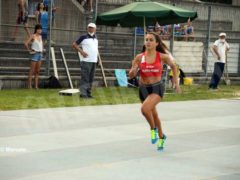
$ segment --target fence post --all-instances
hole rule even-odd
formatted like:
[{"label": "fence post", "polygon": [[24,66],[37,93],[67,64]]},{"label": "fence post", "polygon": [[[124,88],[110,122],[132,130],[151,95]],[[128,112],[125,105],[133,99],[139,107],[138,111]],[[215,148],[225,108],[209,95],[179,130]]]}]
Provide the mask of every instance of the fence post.
[{"label": "fence post", "polygon": [[136,48],[137,44],[136,46],[137,42],[137,31],[136,33],[137,29],[135,26],[134,31],[134,37],[133,50],[133,56],[135,59],[136,53]]},{"label": "fence post", "polygon": [[1,22],[2,14],[2,1],[0,0],[0,8],[1,6],[0,11],[0,37],[2,37],[2,29],[1,31],[2,27],[2,20]]},{"label": "fence post", "polygon": [[206,77],[207,79],[208,74],[208,64],[209,50],[209,46],[211,38],[211,15],[212,9],[211,5],[209,6],[208,7],[208,24],[207,28],[208,26],[208,31],[206,41],[205,51],[206,53],[205,66],[205,70],[204,68]]},{"label": "fence post", "polygon": [[[173,55],[174,41],[174,24],[171,25],[171,30],[170,43],[170,51],[173,56],[174,54]],[[173,6],[175,6],[175,0],[172,0]]]},{"label": "fence post", "polygon": [[50,67],[51,51],[51,42],[52,36],[51,38],[52,34],[52,9],[53,3],[52,5],[52,0],[50,0],[49,3],[50,7],[48,11],[49,16],[50,15],[48,19],[49,20],[48,24],[49,26],[49,30],[48,35],[49,33],[48,40],[48,54],[46,58],[46,75],[49,76],[50,74]]},{"label": "fence post", "polygon": [[104,49],[105,53],[108,53],[108,29],[106,25],[105,27],[105,31],[106,29],[105,34],[106,32],[105,39],[105,44]]},{"label": "fence post", "polygon": [[95,15],[94,20],[95,22],[97,18],[98,8],[98,0],[96,0],[95,5]]},{"label": "fence post", "polygon": [[239,46],[238,59],[238,75],[240,78],[240,44],[239,42]]}]

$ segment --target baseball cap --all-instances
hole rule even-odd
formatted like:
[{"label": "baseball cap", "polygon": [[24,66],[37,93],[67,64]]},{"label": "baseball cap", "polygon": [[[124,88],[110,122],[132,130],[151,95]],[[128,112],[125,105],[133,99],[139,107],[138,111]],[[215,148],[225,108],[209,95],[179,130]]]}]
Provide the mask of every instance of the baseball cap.
[{"label": "baseball cap", "polygon": [[223,32],[219,34],[219,37],[224,36],[226,37],[226,33],[223,33]]},{"label": "baseball cap", "polygon": [[96,24],[92,23],[90,23],[89,22],[88,27],[96,28]]}]

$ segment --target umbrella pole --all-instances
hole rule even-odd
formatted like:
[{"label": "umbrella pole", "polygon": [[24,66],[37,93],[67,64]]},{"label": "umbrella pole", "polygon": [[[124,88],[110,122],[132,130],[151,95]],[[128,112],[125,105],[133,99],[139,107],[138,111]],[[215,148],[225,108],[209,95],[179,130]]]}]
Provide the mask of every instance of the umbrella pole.
[{"label": "umbrella pole", "polygon": [[134,31],[134,50],[133,55],[134,53],[134,59],[136,55],[136,50],[137,38],[137,34],[136,30],[137,28],[135,26]]},{"label": "umbrella pole", "polygon": [[144,15],[143,19],[144,31],[144,41],[145,43],[146,30],[146,20]]},{"label": "umbrella pole", "polygon": [[172,31],[171,29],[170,42],[170,51],[173,56],[174,54],[173,50],[174,46],[174,24],[172,24],[171,27]]}]

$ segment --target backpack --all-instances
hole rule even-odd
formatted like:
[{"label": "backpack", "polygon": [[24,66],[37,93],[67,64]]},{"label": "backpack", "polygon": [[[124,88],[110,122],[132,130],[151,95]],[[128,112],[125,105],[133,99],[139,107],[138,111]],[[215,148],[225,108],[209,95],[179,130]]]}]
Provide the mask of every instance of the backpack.
[{"label": "backpack", "polygon": [[59,81],[55,76],[51,76],[46,80],[45,80],[43,84],[43,88],[62,88],[62,86]]}]

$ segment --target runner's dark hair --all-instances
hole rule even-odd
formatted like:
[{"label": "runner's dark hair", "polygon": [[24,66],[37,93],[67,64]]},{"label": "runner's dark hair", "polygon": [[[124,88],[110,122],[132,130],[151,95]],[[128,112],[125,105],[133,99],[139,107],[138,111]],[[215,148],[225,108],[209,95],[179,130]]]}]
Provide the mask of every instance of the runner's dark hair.
[{"label": "runner's dark hair", "polygon": [[[149,32],[146,34],[152,34],[155,38],[155,39],[158,44],[156,48],[156,52],[157,50],[158,52],[166,54],[169,50],[165,43],[164,43],[159,35],[154,32]],[[142,52],[145,52],[146,49],[145,44],[142,49]]]}]

